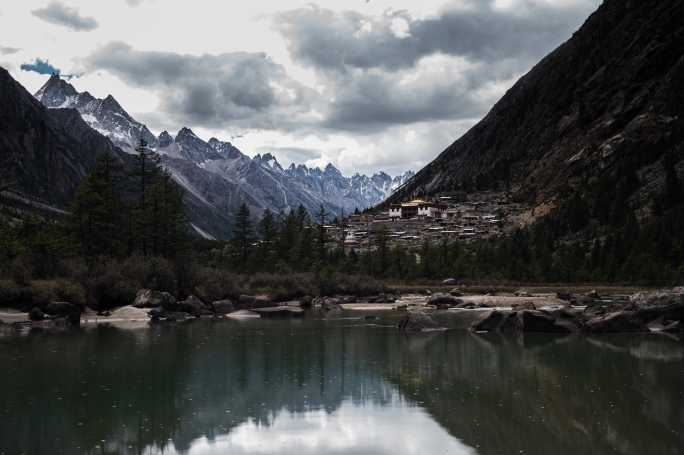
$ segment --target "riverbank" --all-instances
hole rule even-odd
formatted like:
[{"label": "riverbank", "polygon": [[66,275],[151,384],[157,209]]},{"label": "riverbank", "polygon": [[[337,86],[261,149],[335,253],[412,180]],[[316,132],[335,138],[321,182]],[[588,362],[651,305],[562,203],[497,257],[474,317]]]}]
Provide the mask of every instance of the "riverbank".
[{"label": "riverbank", "polygon": [[395,314],[405,321],[399,327],[406,331],[416,332],[455,327],[447,323],[441,325],[430,319],[447,315],[460,315],[458,328],[470,326],[473,331],[482,333],[492,331],[570,333],[588,331],[593,333],[610,332],[655,332],[680,333],[684,324],[684,288],[626,293],[626,288],[601,288],[601,292],[593,289],[581,295],[567,290],[545,286],[521,288],[514,291],[478,293],[475,289],[464,287],[437,288],[441,293],[425,288],[419,293],[384,293],[362,297],[347,295],[316,297],[305,296],[296,300],[278,301],[267,294],[257,295],[242,295],[237,298],[207,302],[193,295],[179,301],[170,293],[144,289],[139,290],[132,304],[105,311],[96,311],[88,307],[81,309],[68,302],[52,302],[43,308],[35,307],[29,312],[0,308],[0,325],[4,333],[16,331],[26,332],[56,329],[62,330],[74,326],[94,326],[105,324],[131,329],[145,328],[151,324],[188,322],[198,319],[227,320],[241,320],[263,318],[331,317],[346,314],[374,315]]}]

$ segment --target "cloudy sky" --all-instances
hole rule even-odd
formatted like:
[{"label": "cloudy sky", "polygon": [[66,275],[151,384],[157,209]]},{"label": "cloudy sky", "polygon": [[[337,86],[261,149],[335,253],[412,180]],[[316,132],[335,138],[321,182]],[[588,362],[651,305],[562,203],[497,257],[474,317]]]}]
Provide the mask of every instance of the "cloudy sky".
[{"label": "cloudy sky", "polygon": [[54,70],[71,77],[76,88],[102,98],[111,93],[137,119],[147,124],[156,135],[166,129],[173,134],[186,125],[206,139],[212,136],[231,141],[249,155],[271,151],[285,166],[293,161],[314,165],[335,164],[345,173],[385,170],[394,173],[420,169],[481,118],[515,81],[542,57],[570,37],[601,0],[313,0],[251,0],[247,3],[210,0],[15,0],[0,3],[0,64],[33,93]]}]

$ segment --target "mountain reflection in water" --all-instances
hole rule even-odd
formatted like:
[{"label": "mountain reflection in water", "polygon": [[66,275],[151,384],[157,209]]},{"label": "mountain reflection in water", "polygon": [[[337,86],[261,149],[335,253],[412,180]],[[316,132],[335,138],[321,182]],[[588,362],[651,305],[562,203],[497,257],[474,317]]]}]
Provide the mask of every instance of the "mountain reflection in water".
[{"label": "mountain reflection in water", "polygon": [[532,336],[520,337],[482,336],[458,330],[406,337],[390,327],[368,326],[361,320],[306,320],[292,321],[207,322],[133,330],[98,327],[72,333],[0,338],[0,362],[4,366],[0,381],[0,454],[154,453],[361,454],[587,454],[678,454],[684,445],[684,397],[680,382],[684,371],[684,343],[660,336],[571,337]]}]

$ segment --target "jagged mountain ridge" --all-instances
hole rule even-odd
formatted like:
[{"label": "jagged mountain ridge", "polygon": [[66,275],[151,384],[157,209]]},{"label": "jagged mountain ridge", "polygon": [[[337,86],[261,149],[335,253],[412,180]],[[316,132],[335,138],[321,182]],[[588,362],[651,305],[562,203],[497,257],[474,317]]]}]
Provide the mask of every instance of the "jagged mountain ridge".
[{"label": "jagged mountain ridge", "polygon": [[64,80],[58,75],[52,75],[43,87],[36,92],[35,97],[48,108],[69,108],[76,109],[91,127],[109,138],[115,145],[128,152],[132,152],[141,138],[153,145],[156,141],[155,136],[148,130],[146,126],[134,120],[110,94],[105,99],[97,99],[88,92],[79,93],[73,86]]},{"label": "jagged mountain ridge", "polygon": [[[206,142],[188,128],[183,128],[174,136],[165,131],[156,137],[143,125],[132,118],[111,95],[102,100],[96,99],[86,92],[80,93],[69,83],[53,75],[34,96],[49,108],[72,107],[80,112],[84,120],[130,154],[141,137],[161,156],[177,182],[198,199],[215,209],[232,213],[240,202],[247,202],[257,214],[267,208],[273,211],[287,211],[302,204],[312,213],[322,206],[330,213],[337,215],[373,206],[381,201],[413,175],[410,171],[401,176],[392,177],[383,172],[370,176],[357,174],[346,178],[331,163],[323,169],[292,165],[285,170],[270,153],[250,158],[230,143],[213,138]],[[230,195],[226,191],[226,184],[232,189]],[[226,182],[219,184],[216,175]],[[219,232],[210,236],[223,237]]]},{"label": "jagged mountain ridge", "polygon": [[[115,145],[106,137],[86,123],[78,111],[70,108],[60,108],[48,109],[11,77],[5,69],[0,68],[0,125],[0,180],[12,182],[11,194],[2,195],[27,201],[32,206],[40,204],[54,213],[64,213],[70,206],[82,179],[93,169],[101,155],[106,154],[116,157],[126,169],[134,169],[134,158]],[[190,221],[195,230],[218,235],[228,235],[230,222],[226,211],[219,205],[215,206],[208,204],[195,194],[187,194],[184,200],[190,216]],[[222,180],[217,178],[225,187],[225,193],[239,194],[238,190]]]},{"label": "jagged mountain ridge", "polygon": [[609,175],[618,175],[627,164],[636,168],[639,184],[630,197],[630,206],[644,215],[646,206],[663,185],[662,161],[666,153],[674,154],[678,171],[682,175],[684,112],[684,3],[673,0],[605,0],[599,8],[569,40],[545,58],[511,88],[485,118],[449,147],[402,188],[390,197],[388,202],[401,201],[417,195],[437,194],[465,188],[474,189],[509,188],[517,199],[539,206],[555,207]]}]

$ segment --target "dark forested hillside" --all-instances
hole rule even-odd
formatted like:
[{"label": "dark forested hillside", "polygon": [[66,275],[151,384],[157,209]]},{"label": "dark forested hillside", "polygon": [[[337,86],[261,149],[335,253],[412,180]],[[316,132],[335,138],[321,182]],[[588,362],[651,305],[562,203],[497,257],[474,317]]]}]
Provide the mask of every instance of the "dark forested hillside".
[{"label": "dark forested hillside", "polygon": [[65,208],[71,203],[77,187],[88,171],[94,167],[99,156],[106,154],[113,155],[119,162],[124,160],[124,154],[114,147],[109,140],[90,128],[81,118],[77,111],[68,109],[48,110],[11,77],[7,71],[0,67],[0,178],[12,184],[12,189],[19,194],[36,199],[59,208]]},{"label": "dark forested hillside", "polygon": [[453,144],[390,199],[393,203],[416,195],[433,194],[459,189],[473,190],[494,188],[509,189],[520,199],[537,205],[558,206],[574,194],[589,195],[599,187],[604,197],[625,199],[640,218],[649,215],[648,207],[666,185],[666,166],[671,166],[679,176],[683,175],[684,107],[684,3],[677,0],[606,0],[573,37],[548,56],[512,87],[483,120]]}]

